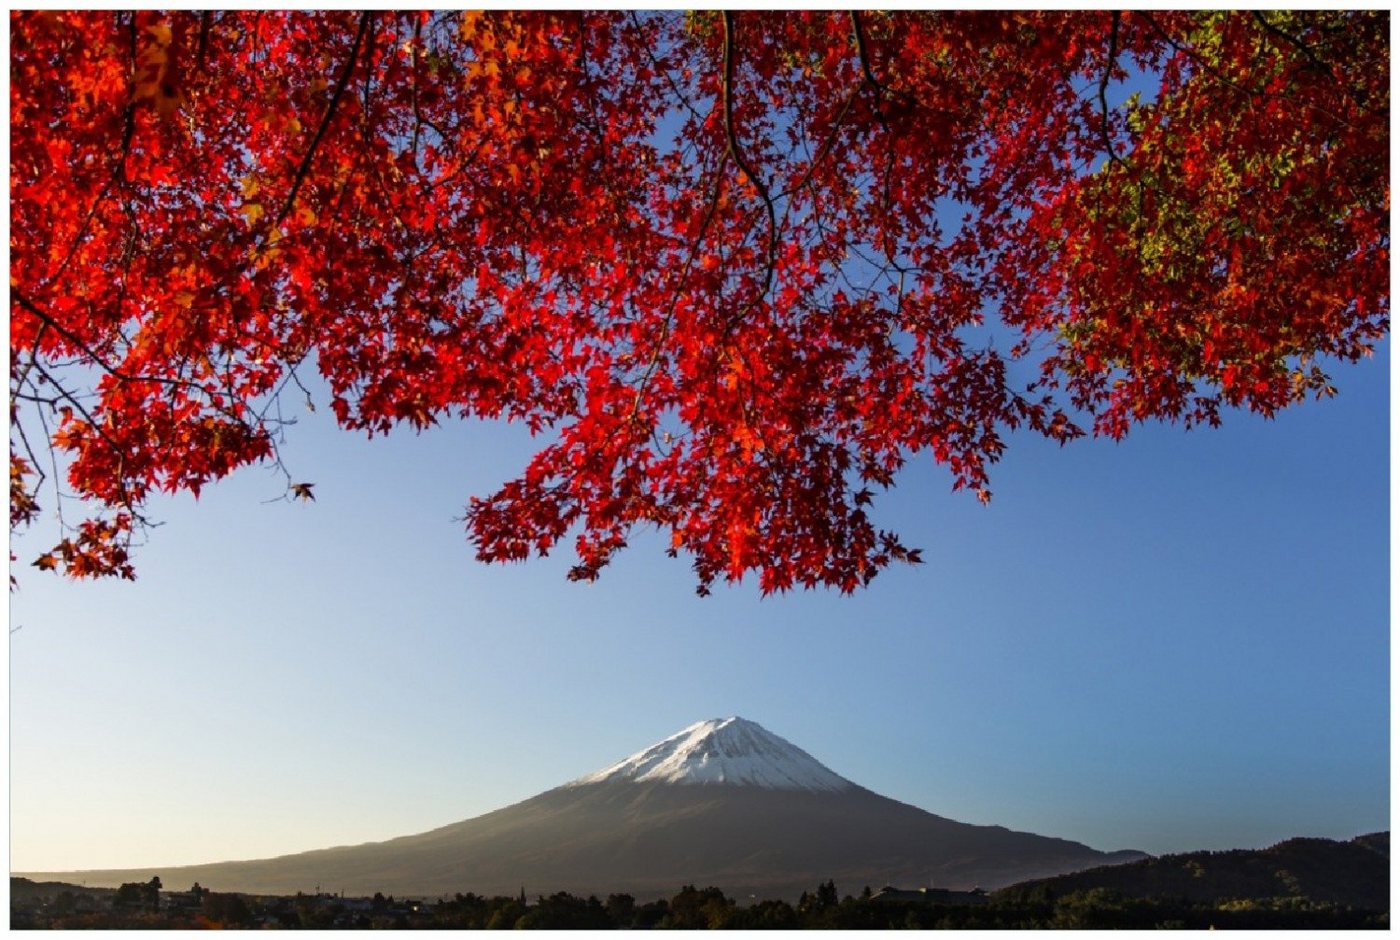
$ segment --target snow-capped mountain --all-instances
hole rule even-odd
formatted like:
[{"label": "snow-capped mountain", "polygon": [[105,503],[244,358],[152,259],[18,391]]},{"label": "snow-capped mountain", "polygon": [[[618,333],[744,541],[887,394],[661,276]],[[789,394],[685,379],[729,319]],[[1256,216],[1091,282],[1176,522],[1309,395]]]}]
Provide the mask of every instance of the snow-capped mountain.
[{"label": "snow-capped mountain", "polygon": [[721,784],[819,792],[840,792],[856,785],[828,769],[808,753],[752,721],[737,717],[701,721],[611,766],[573,781],[568,787],[629,781],[686,785]]},{"label": "snow-capped mountain", "polygon": [[749,720],[730,718],[700,722],[617,763],[516,804],[428,832],[382,842],[325,849],[262,860],[146,869],[23,874],[36,880],[80,881],[92,886],[114,886],[159,875],[168,884],[198,883],[214,890],[282,895],[311,891],[318,885],[351,895],[441,896],[458,892],[514,896],[523,886],[530,895],[567,891],[579,896],[630,893],[640,900],[671,896],[685,884],[721,886],[731,896],[794,898],[829,878],[848,891],[884,885],[990,889],[1028,879],[1139,859],[1139,852],[1104,853],[1074,842],[990,826],[967,825],[876,794],[830,771],[806,752]]}]

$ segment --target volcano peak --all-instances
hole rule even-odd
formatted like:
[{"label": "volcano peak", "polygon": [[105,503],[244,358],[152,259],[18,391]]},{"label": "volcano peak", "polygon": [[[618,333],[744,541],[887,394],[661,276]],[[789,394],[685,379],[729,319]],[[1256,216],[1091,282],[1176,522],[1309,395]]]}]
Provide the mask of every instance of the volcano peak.
[{"label": "volcano peak", "polygon": [[725,785],[819,792],[839,792],[855,788],[854,784],[830,770],[806,752],[750,720],[735,716],[700,721],[661,741],[606,768],[573,781],[572,786],[624,782],[653,782],[686,785]]}]

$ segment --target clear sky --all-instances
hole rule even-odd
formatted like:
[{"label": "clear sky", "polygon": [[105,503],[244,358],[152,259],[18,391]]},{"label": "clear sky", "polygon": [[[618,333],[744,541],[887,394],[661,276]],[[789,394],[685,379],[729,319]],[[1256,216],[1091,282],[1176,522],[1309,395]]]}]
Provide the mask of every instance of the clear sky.
[{"label": "clear sky", "polygon": [[506,568],[475,563],[458,518],[467,500],[522,469],[531,444],[521,428],[463,425],[369,441],[336,430],[324,408],[291,429],[285,453],[295,477],[316,483],[316,503],[266,503],[283,485],[263,469],[245,470],[203,494],[155,504],[163,525],[138,555],[138,582],[68,583],[25,566],[43,547],[34,535],[18,540],[20,587],[10,600],[11,869],[153,866],[256,857],[409,834],[492,810],[606,765],[699,719],[736,714],[758,721],[863,786],[955,819],[1152,852],[1262,846],[1293,835],[1345,837],[1389,827],[1388,349],[1371,361],[1334,370],[1340,397],[1296,408],[1271,421],[1234,413],[1217,432],[1143,426],[1124,442],[1081,441],[1065,449],[1019,434],[994,472],[992,505],[950,491],[947,472],[919,460],[876,505],[877,516],[924,550],[925,566],[890,570],[854,598],[821,591],[760,599],[754,582],[697,599],[687,563],[665,558],[660,537],[641,535],[594,586],[567,583],[568,554]]}]

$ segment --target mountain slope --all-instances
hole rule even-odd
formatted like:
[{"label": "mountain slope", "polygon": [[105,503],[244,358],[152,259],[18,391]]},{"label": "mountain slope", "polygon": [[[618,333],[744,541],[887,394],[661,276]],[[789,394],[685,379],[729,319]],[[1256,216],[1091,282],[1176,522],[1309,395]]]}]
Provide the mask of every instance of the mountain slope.
[{"label": "mountain slope", "polygon": [[1083,871],[1015,885],[997,893],[999,899],[1016,900],[1054,899],[1077,891],[1104,888],[1132,898],[1172,898],[1199,903],[1214,903],[1233,899],[1296,898],[1342,905],[1361,910],[1389,910],[1389,884],[1388,833],[1378,833],[1344,842],[1315,838],[1294,838],[1261,850],[1205,851],[1156,857],[1114,867]]},{"label": "mountain slope", "polygon": [[995,887],[1016,881],[1143,857],[1138,853],[1101,853],[1075,842],[952,821],[881,796],[839,777],[807,754],[751,722],[729,719],[698,724],[617,764],[514,805],[432,831],[379,843],[333,848],[270,859],[165,869],[65,873],[91,884],[115,884],[159,875],[170,885],[196,881],[215,890],[279,894],[321,889],[355,894],[436,895],[470,891],[482,894],[549,893],[563,889],[579,895],[627,892],[641,898],[673,894],[682,884],[716,885],[738,896],[792,897],[829,877],[851,891],[882,884]]}]

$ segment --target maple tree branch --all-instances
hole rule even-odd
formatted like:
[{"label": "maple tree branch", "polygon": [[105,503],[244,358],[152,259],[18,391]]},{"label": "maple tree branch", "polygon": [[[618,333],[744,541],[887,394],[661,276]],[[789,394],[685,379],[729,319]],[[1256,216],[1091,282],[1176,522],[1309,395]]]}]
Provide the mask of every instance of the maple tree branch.
[{"label": "maple tree branch", "polygon": [[[882,99],[886,90],[884,85],[878,81],[874,74],[858,12],[853,10],[850,14],[855,45],[866,85],[872,89],[875,98],[874,111],[876,119],[886,138],[886,166],[883,180],[882,193],[886,212],[892,201],[891,191],[893,174],[893,153],[894,141],[882,105]],[[892,263],[895,253],[892,249],[888,228],[882,228],[882,234],[885,244],[880,247],[887,257]]]},{"label": "maple tree branch", "polygon": [[874,91],[876,96],[876,117],[883,123],[884,118],[879,109],[879,99],[884,90],[883,85],[875,78],[866,45],[865,39],[858,12],[853,10],[850,14],[855,45],[865,81]]},{"label": "maple tree branch", "polygon": [[135,125],[135,88],[138,65],[137,54],[136,12],[132,11],[129,16],[129,40],[132,63],[130,96],[124,112],[123,135],[118,151],[117,161],[110,175],[89,208],[63,260],[53,274],[44,280],[44,287],[55,283],[65,272],[86,235],[98,209],[106,199],[119,178],[124,182],[126,162],[134,135]]},{"label": "maple tree branch", "polygon": [[1336,77],[1331,68],[1321,61],[1310,47],[1299,39],[1269,21],[1261,10],[1251,10],[1253,17],[1269,34],[1285,41],[1301,52],[1308,61],[1311,67],[1330,76]]},{"label": "maple tree branch", "polygon": [[359,57],[360,50],[369,26],[375,15],[373,11],[365,11],[361,16],[359,26],[351,52],[343,68],[319,125],[295,175],[291,189],[281,210],[275,218],[272,228],[279,228],[292,209],[298,193],[308,173],[315,153],[330,124],[348,84],[351,75]]},{"label": "maple tree branch", "polygon": [[[35,304],[21,291],[12,286],[11,295],[21,308],[38,318],[45,327],[51,327],[70,343],[78,348],[84,357],[112,376],[124,380],[130,379],[111,366],[79,337],[67,329]],[[37,341],[35,347],[37,353]]]},{"label": "maple tree branch", "polygon": [[200,13],[200,26],[196,57],[197,67],[201,72],[204,68],[208,42],[211,12],[206,10]]},{"label": "maple tree branch", "polygon": [[[362,123],[367,123],[370,109],[370,95],[373,77],[373,57],[375,45],[377,38],[377,25],[371,17],[368,39],[367,60],[369,64],[365,71],[362,95],[362,108],[361,115]],[[352,53],[352,63],[356,53]]]},{"label": "maple tree branch", "polygon": [[1267,33],[1280,39],[1297,49],[1307,60],[1310,67],[1328,77],[1341,86],[1354,104],[1360,108],[1366,105],[1352,84],[1341,80],[1333,68],[1321,60],[1312,47],[1305,43],[1301,39],[1269,21],[1261,10],[1252,10],[1253,17],[1264,29]]},{"label": "maple tree branch", "polygon": [[23,387],[28,377],[29,372],[36,366],[37,354],[45,333],[49,327],[48,322],[41,322],[29,350],[30,354],[29,360],[16,375],[12,377],[12,383],[16,388]]},{"label": "maple tree branch", "polygon": [[[1135,10],[1136,14],[1144,19],[1153,30],[1175,51],[1191,60],[1196,67],[1222,84],[1244,95],[1252,108],[1254,98],[1276,98],[1291,101],[1326,116],[1338,124],[1352,130],[1358,129],[1354,123],[1315,103],[1284,92],[1269,92],[1263,88],[1253,89],[1240,84],[1223,74],[1195,49],[1184,45],[1172,36],[1145,10]],[[1349,96],[1357,100],[1353,90],[1348,89]]]},{"label": "maple tree branch", "polygon": [[733,14],[727,10],[721,13],[724,27],[723,44],[722,103],[728,153],[741,171],[757,191],[765,206],[769,224],[769,240],[763,289],[749,306],[766,296],[771,288],[776,266],[778,230],[775,205],[764,183],[754,172],[743,155],[738,142],[734,124],[732,94],[734,78]]},{"label": "maple tree branch", "polygon": [[11,391],[11,397],[15,400],[54,407],[62,399],[62,395],[57,395],[45,397],[34,393],[29,393],[19,390],[25,387],[22,383]]},{"label": "maple tree branch", "polygon": [[803,176],[797,183],[779,193],[780,200],[789,197],[808,184],[818,167],[832,147],[859,92],[858,87],[848,95],[832,124],[831,130],[819,148],[815,156],[811,157]]},{"label": "maple tree branch", "polygon": [[63,503],[65,496],[62,490],[61,477],[58,466],[56,450],[52,442],[52,434],[42,409],[35,409],[45,440],[49,442],[48,449],[49,460],[51,469],[55,499],[54,512],[61,531],[70,530],[63,518]]},{"label": "maple tree branch", "polygon": [[411,149],[415,170],[418,166],[419,154],[419,141],[423,120],[421,113],[419,97],[419,48],[421,44],[421,19],[415,18],[412,45],[412,58],[410,67],[413,80],[411,90],[411,104],[415,119]]},{"label": "maple tree branch", "polygon": [[1113,11],[1108,50],[1103,74],[1098,85],[1098,96],[1101,117],[1100,130],[1104,146],[1110,161],[1120,166],[1124,165],[1113,145],[1109,119],[1109,109],[1107,101],[1107,90],[1116,62],[1121,15],[1120,11]]},{"label": "maple tree branch", "polygon": [[[42,324],[51,327],[73,346],[77,347],[85,361],[90,362],[114,378],[126,383],[148,382],[172,388],[195,391],[208,400],[210,406],[234,422],[251,431],[251,425],[235,412],[213,400],[213,395],[201,384],[190,380],[153,376],[131,375],[113,366],[75,334],[60,324],[50,315],[39,307],[20,290],[11,288],[11,297],[20,307],[40,320]],[[62,390],[62,386],[40,366],[34,363],[40,374]],[[37,344],[34,350],[37,357]],[[64,397],[69,397],[65,390]]]},{"label": "maple tree branch", "polygon": [[728,154],[722,156],[716,172],[716,178],[707,210],[698,232],[691,245],[687,260],[677,280],[662,328],[643,376],[639,380],[628,421],[629,425],[636,418],[642,397],[657,367],[674,319],[674,315],[688,277],[700,252],[706,234],[718,206]]},{"label": "maple tree branch", "polygon": [[[121,505],[132,514],[133,519],[145,525],[148,521],[135,507],[123,475],[123,470],[126,460],[126,451],[111,439],[78,398],[69,391],[41,365],[35,364],[41,378],[54,387],[58,395],[69,403],[111,451],[117,460],[117,468],[114,475],[119,491]],[[52,442],[53,438],[41,409],[38,415],[46,437]],[[59,486],[56,459],[52,445],[50,445],[50,457],[53,462],[55,477],[55,487]]]},{"label": "maple tree branch", "polygon": [[[33,488],[29,492],[36,495],[42,487],[48,476],[39,465],[39,460],[27,436],[22,423],[17,420],[12,422],[13,429],[18,433],[27,455],[30,468],[37,476]],[[52,444],[50,443],[51,458],[52,456]]]},{"label": "maple tree branch", "polygon": [[[779,194],[780,199],[790,197],[808,184],[836,141],[849,113],[859,94],[861,87],[870,87],[876,96],[875,116],[887,136],[886,156],[887,160],[882,187],[885,206],[891,204],[891,189],[893,174],[893,140],[879,100],[883,94],[889,91],[874,75],[858,13],[851,11],[854,40],[863,75],[863,83],[848,94],[832,123],[831,129],[819,147],[815,156],[810,156],[802,178]],[[906,268],[895,261],[888,237],[885,232],[885,244],[881,246],[889,265],[903,274]],[[819,219],[818,226],[825,230]]]},{"label": "maple tree branch", "polygon": [[1191,47],[1184,45],[1164,29],[1147,10],[1135,10],[1134,13],[1144,19],[1148,24],[1174,51],[1189,58],[1204,72],[1223,84],[1251,98],[1264,94],[1262,91],[1249,88],[1239,84],[1223,74]]},{"label": "maple tree branch", "polygon": [[[699,121],[703,123],[704,117],[698,112],[689,99],[676,84],[668,69],[662,66],[649,45],[643,43],[642,47],[652,65],[666,80],[672,91],[688,111]],[[634,9],[628,12],[635,27],[639,30],[644,29]]]}]

